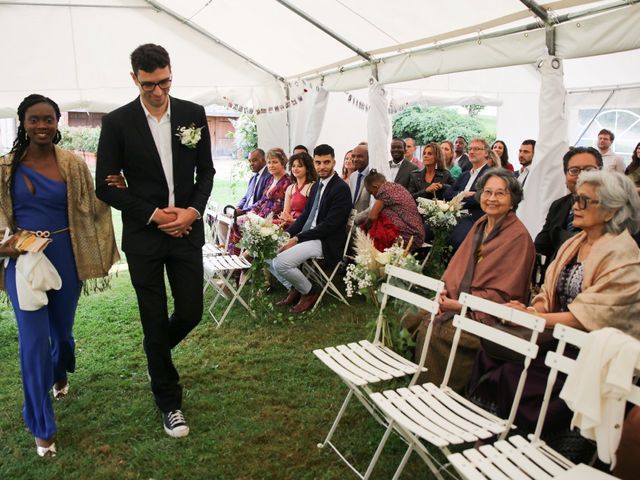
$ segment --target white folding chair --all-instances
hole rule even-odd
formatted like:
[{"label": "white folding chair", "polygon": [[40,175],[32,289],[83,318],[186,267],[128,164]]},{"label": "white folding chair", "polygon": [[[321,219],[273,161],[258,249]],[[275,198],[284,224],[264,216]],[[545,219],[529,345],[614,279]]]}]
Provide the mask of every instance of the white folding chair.
[{"label": "white folding chair", "polygon": [[[449,446],[487,439],[497,434],[504,438],[512,427],[526,379],[528,368],[538,351],[536,340],[539,333],[543,331],[545,323],[542,318],[479,298],[463,292],[458,300],[462,305],[461,314],[455,316],[452,323],[456,329],[443,381],[440,387],[430,383],[371,394],[372,400],[388,418],[389,428],[393,427],[410,444],[393,478],[398,479],[411,454],[415,450],[429,467],[437,478],[442,478],[441,470],[447,466],[439,466],[422,441],[437,447],[446,455],[450,455]],[[508,420],[502,419],[484,410],[455,392],[447,385],[454,363],[460,336],[463,331],[494,342],[523,356],[524,364]],[[485,313],[502,320],[508,321],[531,330],[530,339],[526,340],[467,317],[468,310]]]},{"label": "white folding chair", "polygon": [[[329,445],[348,466],[361,478],[368,479],[379,457],[378,450],[370,463],[365,474],[361,474],[345,457],[331,441],[338,425],[353,395],[360,401],[376,420],[386,426],[385,418],[377,410],[370,400],[371,386],[384,381],[412,376],[409,385],[413,385],[417,380],[419,374],[425,370],[423,366],[428,347],[428,337],[417,364],[403,357],[381,343],[381,334],[384,320],[383,313],[390,297],[395,298],[425,310],[433,319],[438,310],[438,301],[440,293],[444,287],[444,282],[391,265],[387,265],[385,269],[388,278],[381,288],[383,296],[378,316],[375,337],[372,343],[366,340],[338,346],[318,349],[313,352],[320,360],[342,379],[349,390],[324,441],[318,445],[319,449]],[[426,298],[423,293],[408,290],[409,286],[422,288],[434,293],[434,300]],[[388,429],[381,443],[385,442],[390,432]],[[399,281],[404,282],[404,286],[393,285]]]},{"label": "white folding chair", "polygon": [[220,255],[228,253],[229,241],[233,219],[208,207],[207,207],[204,214],[205,230],[205,243],[203,246],[203,256],[211,256]]},{"label": "white folding chair", "polygon": [[[505,440],[501,440],[493,444],[450,455],[448,459],[462,477],[469,480],[482,479],[561,479],[610,479],[614,477],[583,464],[576,465],[546,445],[540,438],[553,388],[559,371],[569,375],[575,367],[576,361],[563,353],[567,344],[580,348],[584,345],[588,333],[557,323],[552,334],[559,342],[555,351],[548,352],[545,358],[545,363],[550,369],[539,417],[534,433],[526,439],[518,434]],[[640,387],[632,385],[631,393],[626,400],[640,406]],[[599,381],[600,377],[599,372],[593,372],[593,381]],[[640,361],[635,366],[636,370],[640,370]]]},{"label": "white folding chair", "polygon": [[[205,284],[205,292],[210,285],[216,292],[208,308],[208,311],[217,326],[220,327],[234,304],[237,300],[246,309],[251,316],[255,318],[255,314],[245,300],[241,297],[241,293],[248,279],[248,277],[236,288],[233,281],[229,281],[235,272],[244,270],[248,272],[251,266],[250,262],[241,256],[224,254],[218,255],[203,256],[203,261]],[[214,312],[214,308],[220,298],[230,296],[229,302],[220,319],[216,318]]]},{"label": "white folding chair", "polygon": [[318,306],[326,292],[343,303],[349,306],[348,302],[342,293],[335,285],[333,281],[339,269],[346,264],[348,250],[351,240],[355,224],[355,215],[356,211],[352,209],[347,224],[347,236],[342,258],[329,274],[323,269],[321,265],[324,257],[318,257],[310,259],[302,265],[302,269],[312,282],[316,283],[323,288],[318,298],[311,311],[312,313]]}]

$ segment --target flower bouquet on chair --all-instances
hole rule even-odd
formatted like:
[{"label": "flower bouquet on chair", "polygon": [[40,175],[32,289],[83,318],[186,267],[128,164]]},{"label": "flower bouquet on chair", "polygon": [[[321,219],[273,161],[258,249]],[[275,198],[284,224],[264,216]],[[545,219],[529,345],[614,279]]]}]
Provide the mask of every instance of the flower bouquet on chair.
[{"label": "flower bouquet on chair", "polygon": [[441,278],[448,263],[451,252],[451,248],[448,244],[448,238],[451,232],[461,218],[467,215],[467,211],[463,209],[463,194],[462,192],[448,202],[442,200],[422,198],[417,198],[418,210],[425,220],[433,235],[432,247],[429,253],[427,267],[428,271],[428,275],[434,278]]}]

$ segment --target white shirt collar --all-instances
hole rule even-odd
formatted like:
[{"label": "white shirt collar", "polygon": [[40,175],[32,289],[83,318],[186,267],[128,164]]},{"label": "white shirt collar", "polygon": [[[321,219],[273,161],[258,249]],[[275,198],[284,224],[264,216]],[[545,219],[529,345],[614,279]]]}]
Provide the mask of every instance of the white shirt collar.
[{"label": "white shirt collar", "polygon": [[[139,97],[140,102],[144,112],[147,119],[151,118],[157,121],[155,116],[152,115],[149,111],[144,104],[141,97]],[[168,100],[167,109],[161,118],[160,121],[171,118],[171,103],[169,98]]]},{"label": "white shirt collar", "polygon": [[328,183],[333,177],[336,173],[334,170],[333,173],[328,177],[320,180],[321,183],[326,187]]}]

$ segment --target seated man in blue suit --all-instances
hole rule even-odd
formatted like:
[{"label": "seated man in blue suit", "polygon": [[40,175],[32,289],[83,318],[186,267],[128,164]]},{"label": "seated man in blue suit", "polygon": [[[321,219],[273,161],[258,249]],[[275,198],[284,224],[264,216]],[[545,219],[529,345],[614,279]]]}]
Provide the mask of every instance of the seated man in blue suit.
[{"label": "seated man in blue suit", "polygon": [[336,162],[333,148],[325,143],[314,148],[314,164],[319,179],[311,189],[305,210],[289,228],[290,240],[283,246],[278,254],[270,263],[270,270],[283,285],[289,289],[288,295],[276,305],[293,307],[289,310],[294,313],[301,313],[313,307],[319,296],[319,292],[313,289],[313,285],[298,267],[308,259],[323,256],[327,267],[333,268],[341,259],[347,235],[346,227],[352,206],[352,200],[349,187],[334,170]]},{"label": "seated man in blue suit", "polygon": [[450,186],[445,190],[443,195],[445,200],[449,201],[461,192],[464,192],[463,208],[468,210],[469,215],[461,218],[449,237],[449,241],[455,251],[465,239],[472,226],[483,214],[479,202],[475,199],[474,195],[477,190],[476,184],[479,179],[489,168],[487,164],[490,148],[487,142],[483,139],[479,138],[475,138],[470,143],[468,151],[469,160],[471,163],[471,169],[463,172],[454,184]]},{"label": "seated man in blue suit", "polygon": [[249,161],[253,174],[249,181],[247,190],[236,206],[236,214],[239,216],[251,210],[254,204],[261,199],[267,180],[272,176],[267,170],[264,150],[258,148],[249,154]]}]

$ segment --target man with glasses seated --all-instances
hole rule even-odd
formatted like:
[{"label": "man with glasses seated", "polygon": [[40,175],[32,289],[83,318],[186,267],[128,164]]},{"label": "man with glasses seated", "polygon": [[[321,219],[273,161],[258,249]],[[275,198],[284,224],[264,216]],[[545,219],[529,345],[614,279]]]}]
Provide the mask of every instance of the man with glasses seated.
[{"label": "man with glasses seated", "polygon": [[536,253],[547,256],[547,263],[554,258],[560,246],[569,238],[581,230],[573,225],[573,206],[574,202],[572,198],[576,191],[576,186],[579,175],[585,171],[593,171],[603,169],[603,160],[599,151],[592,147],[576,147],[571,149],[563,156],[563,164],[565,175],[565,182],[569,193],[553,202],[550,207],[543,227],[535,239]]},{"label": "man with glasses seated", "polygon": [[476,185],[479,180],[490,167],[487,165],[490,148],[488,143],[483,138],[474,138],[470,143],[468,155],[471,165],[471,169],[463,172],[454,184],[446,188],[443,195],[445,200],[449,201],[461,192],[464,192],[463,208],[467,210],[469,214],[465,217],[461,218],[449,237],[449,242],[455,251],[461,245],[473,225],[483,214],[480,204],[475,197]]}]

